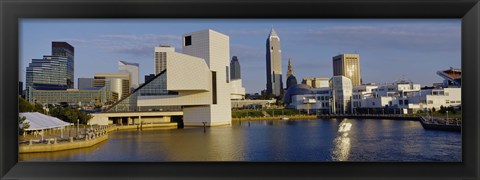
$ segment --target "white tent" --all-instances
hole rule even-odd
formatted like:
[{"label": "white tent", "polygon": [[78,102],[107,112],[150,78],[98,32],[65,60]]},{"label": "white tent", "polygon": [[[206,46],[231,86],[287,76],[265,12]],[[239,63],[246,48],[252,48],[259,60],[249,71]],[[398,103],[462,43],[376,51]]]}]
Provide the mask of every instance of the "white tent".
[{"label": "white tent", "polygon": [[55,117],[49,116],[36,112],[27,112],[25,113],[19,113],[20,118],[21,117],[26,117],[25,123],[26,122],[28,122],[30,126],[25,130],[28,131],[33,131],[49,129],[60,128],[71,125],[71,123],[68,123],[61,120]]}]

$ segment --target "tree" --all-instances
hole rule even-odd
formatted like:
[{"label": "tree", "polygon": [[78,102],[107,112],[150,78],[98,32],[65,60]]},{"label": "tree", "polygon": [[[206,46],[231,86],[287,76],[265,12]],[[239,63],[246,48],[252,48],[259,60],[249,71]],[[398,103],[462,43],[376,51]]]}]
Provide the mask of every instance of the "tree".
[{"label": "tree", "polygon": [[76,113],[73,109],[67,108],[67,111],[66,109],[64,116],[65,114],[65,116],[68,121],[68,122],[75,123],[76,123],[78,119],[78,116],[77,111]]},{"label": "tree", "polygon": [[432,109],[432,112],[435,112],[436,110],[434,106]]},{"label": "tree", "polygon": [[23,98],[19,98],[19,112],[32,112],[34,108],[33,105]]},{"label": "tree", "polygon": [[21,117],[19,116],[18,122],[19,124],[18,129],[19,127],[19,135],[20,135],[24,134],[25,130],[29,128],[30,126],[28,122],[24,122],[26,121],[26,117],[25,116]]}]

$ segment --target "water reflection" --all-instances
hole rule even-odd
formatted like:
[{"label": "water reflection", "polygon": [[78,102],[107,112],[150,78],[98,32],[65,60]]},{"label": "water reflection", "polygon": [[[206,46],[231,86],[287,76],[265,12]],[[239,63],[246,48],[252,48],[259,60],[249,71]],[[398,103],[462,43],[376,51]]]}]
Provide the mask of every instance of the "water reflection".
[{"label": "water reflection", "polygon": [[348,120],[344,119],[340,124],[338,128],[338,132],[337,136],[334,140],[333,142],[335,147],[334,148],[332,154],[332,160],[339,161],[344,161],[348,160],[350,153],[351,146],[350,142],[350,138],[348,137],[349,133],[350,130],[351,132],[352,125]]},{"label": "water reflection", "polygon": [[20,154],[20,161],[162,161],[461,161],[461,133],[438,131],[425,131],[419,122],[409,121],[379,120],[345,119],[319,119],[317,120],[296,120],[256,121],[244,122],[234,121],[232,126],[226,126],[210,128],[204,133],[203,128],[195,128],[187,127],[183,129],[131,131],[116,131],[111,133],[108,140],[91,148],[87,148],[47,153]]}]

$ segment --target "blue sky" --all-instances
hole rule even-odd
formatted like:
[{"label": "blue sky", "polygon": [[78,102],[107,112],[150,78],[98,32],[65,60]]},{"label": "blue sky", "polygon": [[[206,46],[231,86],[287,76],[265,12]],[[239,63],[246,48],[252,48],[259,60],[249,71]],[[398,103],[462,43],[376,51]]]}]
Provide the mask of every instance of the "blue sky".
[{"label": "blue sky", "polygon": [[79,77],[92,77],[97,72],[116,72],[118,60],[140,63],[140,72],[139,81],[143,82],[144,75],[154,73],[154,47],[160,45],[172,45],[181,53],[181,38],[182,34],[210,28],[230,36],[230,56],[238,56],[241,66],[243,83],[248,93],[255,93],[265,89],[266,77],[265,44],[272,25],[281,39],[283,74],[286,74],[288,58],[291,58],[295,76],[299,82],[306,77],[332,77],[332,57],[342,53],[360,53],[361,75],[364,82],[382,83],[391,82],[403,78],[425,86],[443,80],[435,74],[437,70],[453,67],[460,68],[461,62],[461,19],[455,19],[367,19],[363,20],[343,19],[314,19],[310,20],[288,19],[142,19],[40,19],[21,19],[20,24],[20,80],[25,82],[25,70],[31,60],[51,54],[51,41],[66,41],[75,47],[75,87]]}]

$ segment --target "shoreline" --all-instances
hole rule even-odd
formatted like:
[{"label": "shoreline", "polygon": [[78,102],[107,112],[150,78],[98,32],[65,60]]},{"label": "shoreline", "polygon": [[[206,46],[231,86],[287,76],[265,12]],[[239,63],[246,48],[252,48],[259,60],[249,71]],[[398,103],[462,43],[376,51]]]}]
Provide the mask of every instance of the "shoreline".
[{"label": "shoreline", "polygon": [[23,154],[26,153],[31,153],[52,152],[84,148],[90,147],[100,143],[108,140],[108,136],[110,132],[115,131],[131,130],[156,129],[162,129],[160,130],[169,129],[177,129],[177,123],[168,123],[164,124],[154,124],[134,125],[112,126],[109,127],[107,126],[100,130],[98,129],[94,130],[94,133],[84,138],[74,140],[72,136],[69,141],[61,141],[59,138],[57,143],[57,138],[46,139],[44,143],[33,144],[32,138],[28,144],[19,144],[19,153]]}]

